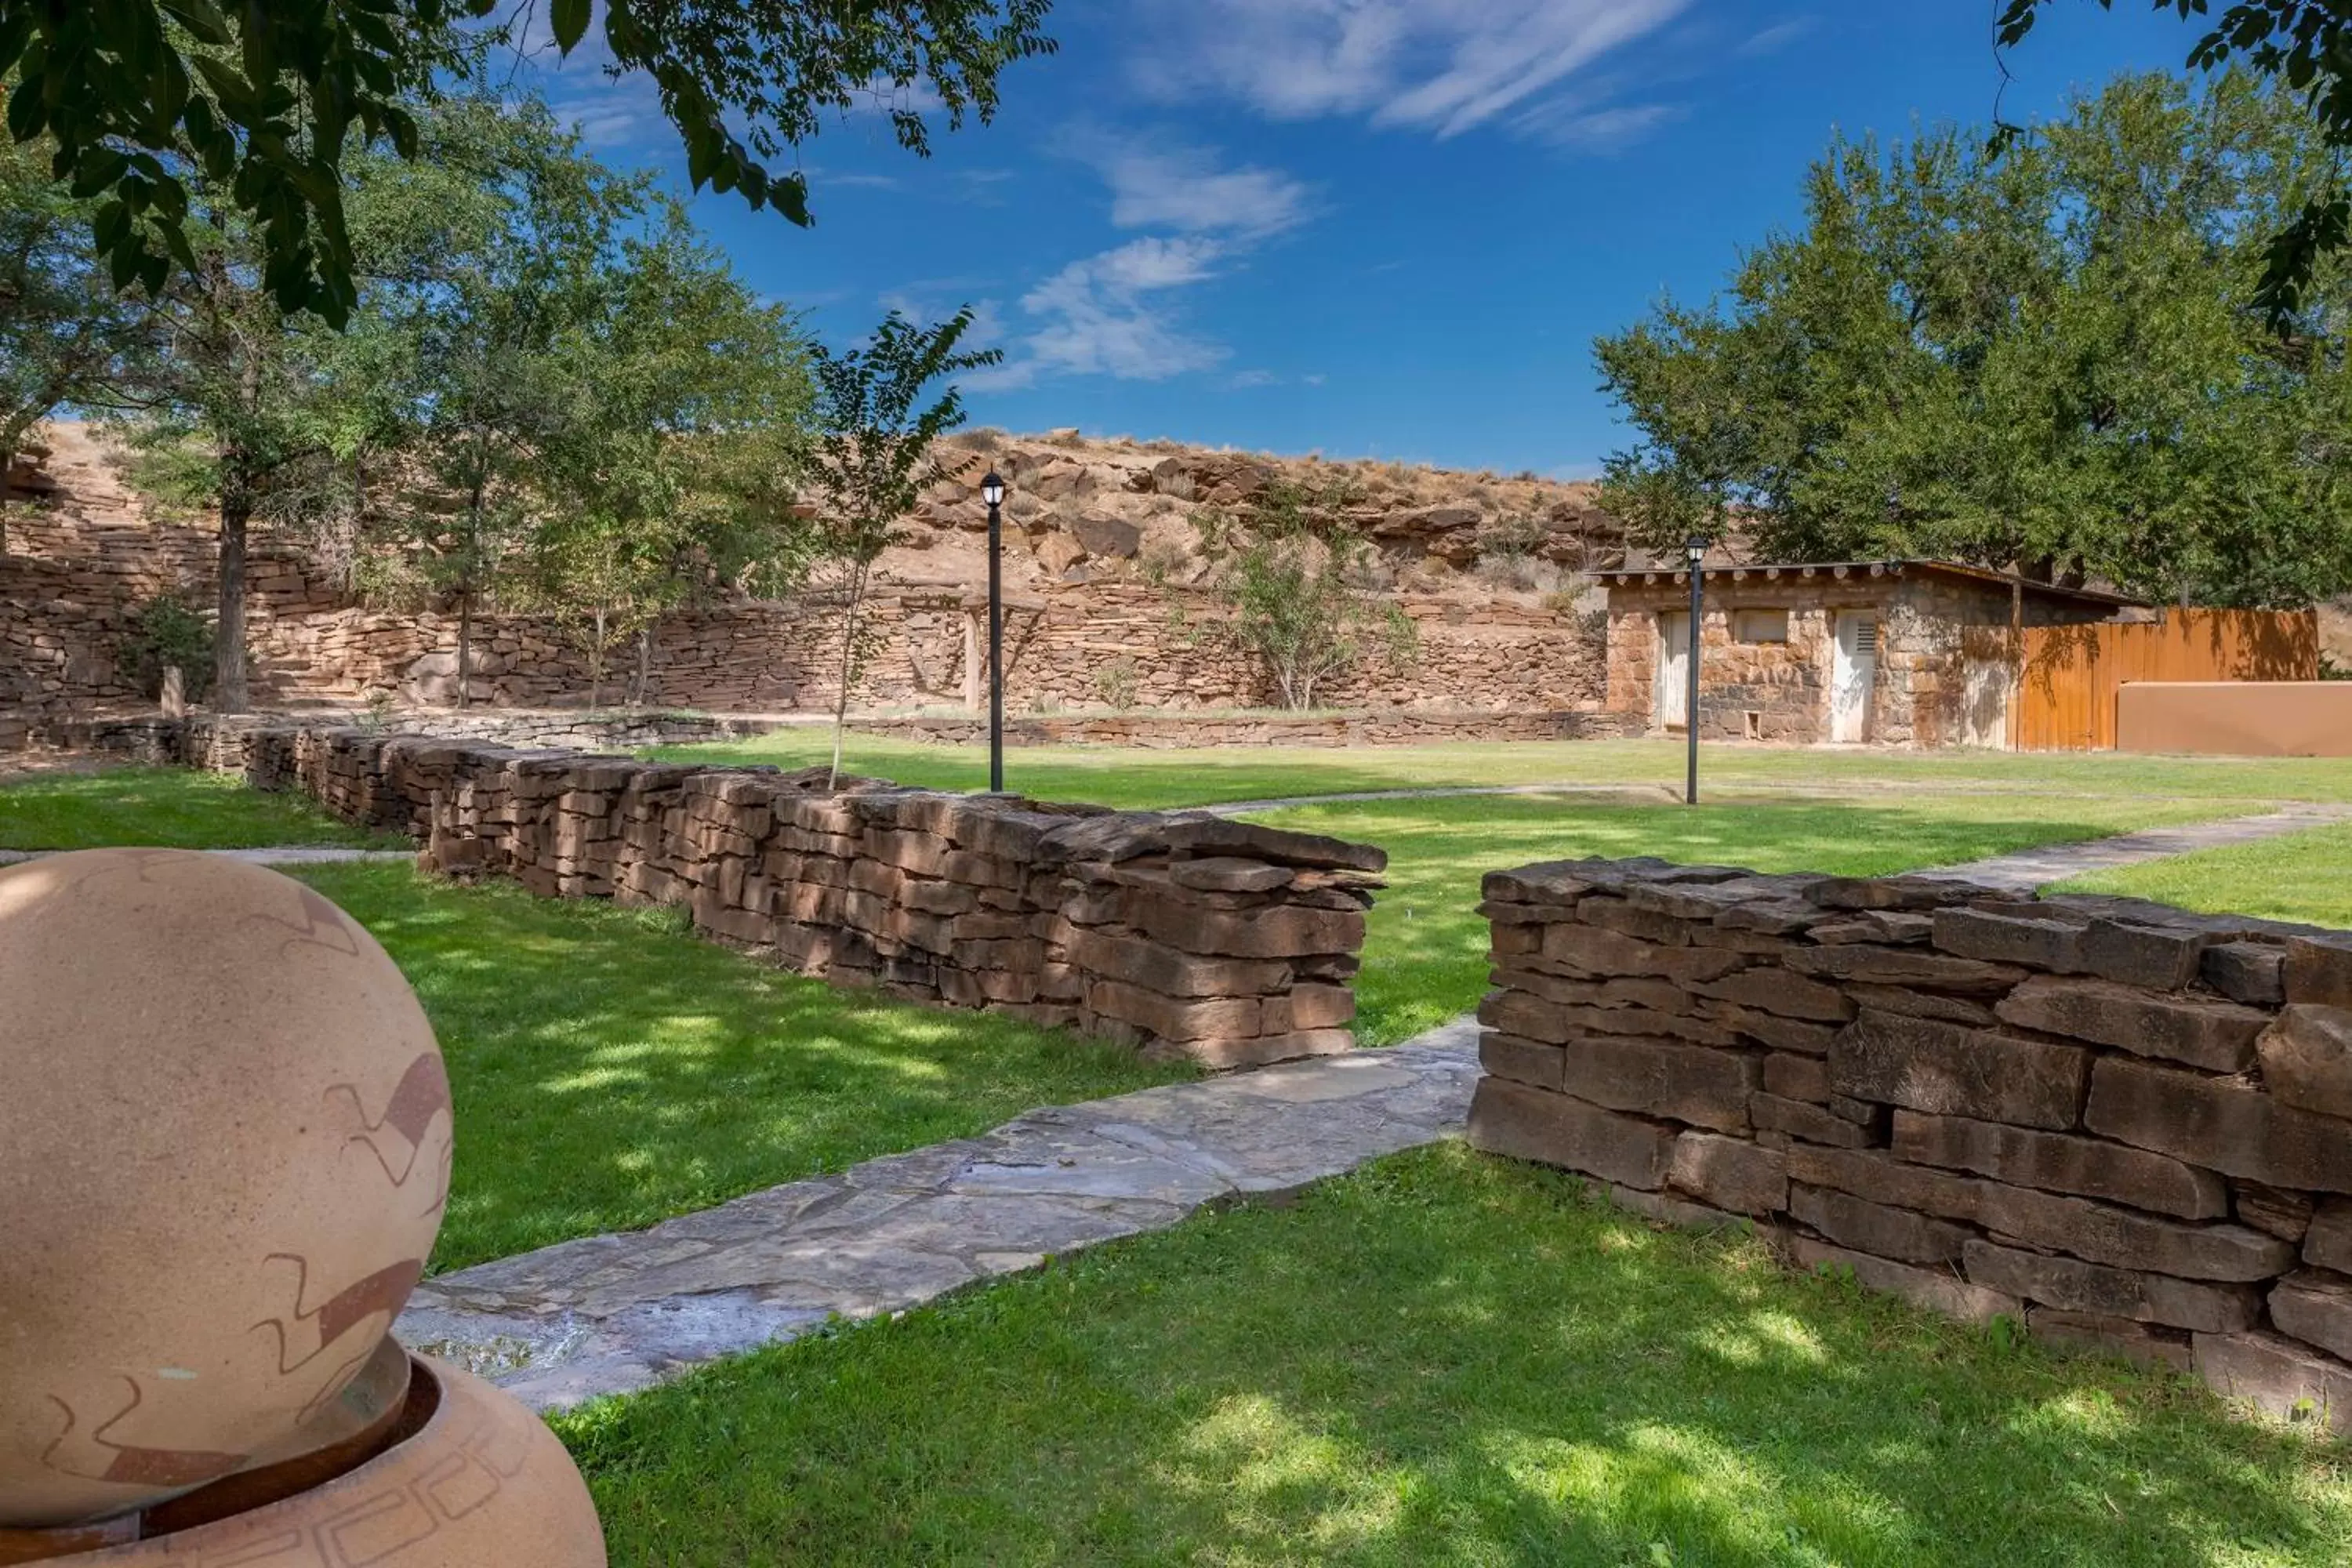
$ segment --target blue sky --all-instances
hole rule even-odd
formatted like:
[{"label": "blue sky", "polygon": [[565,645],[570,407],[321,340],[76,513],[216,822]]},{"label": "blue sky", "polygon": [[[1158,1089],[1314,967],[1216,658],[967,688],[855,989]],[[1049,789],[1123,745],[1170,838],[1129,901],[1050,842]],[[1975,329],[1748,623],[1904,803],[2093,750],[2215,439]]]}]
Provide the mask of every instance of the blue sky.
[{"label": "blue sky", "polygon": [[[1987,121],[2002,84],[1989,42],[1993,0],[1062,0],[1051,25],[1062,51],[1008,72],[995,124],[937,136],[928,162],[898,151],[881,114],[849,115],[801,151],[819,222],[807,232],[707,194],[693,207],[753,286],[805,311],[812,330],[838,343],[862,337],[891,305],[934,319],[970,302],[1007,364],[966,383],[974,422],[1028,431],[1057,426],[1254,448],[1587,476],[1624,436],[1591,366],[1591,340],[1636,319],[1662,293],[1703,300],[1748,244],[1796,216],[1800,175],[1835,129],[1902,136],[1917,121]],[[2011,60],[2004,113],[2028,120],[2125,68],[2179,68],[2193,30],[2138,1],[2060,0]],[[581,58],[541,81],[608,161],[683,172],[671,133],[639,82],[607,83]]]}]

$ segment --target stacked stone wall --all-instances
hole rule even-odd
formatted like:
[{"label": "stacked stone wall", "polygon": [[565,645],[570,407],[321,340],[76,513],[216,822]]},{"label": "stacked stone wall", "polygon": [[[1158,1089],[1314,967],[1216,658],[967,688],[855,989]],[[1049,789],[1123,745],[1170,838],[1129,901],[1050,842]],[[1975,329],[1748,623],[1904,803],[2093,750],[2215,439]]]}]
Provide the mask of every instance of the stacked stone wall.
[{"label": "stacked stone wall", "polygon": [[[685,906],[697,930],[803,973],[940,1005],[1000,1011],[1225,1069],[1350,1049],[1354,976],[1382,850],[1196,814],[1138,813],[908,790],[866,779],[831,792],[824,770],[709,769],[368,731],[273,727],[241,735],[242,772],[257,788],[298,790],[345,820],[408,833],[424,840],[423,863],[447,874],[509,876],[537,894]],[[187,725],[181,742],[192,760],[219,756],[208,725]]]},{"label": "stacked stone wall", "polygon": [[1802,1266],[1842,1265],[1864,1283],[1969,1319],[2011,1318],[2036,1334],[2193,1370],[2223,1392],[2352,1432],[2352,934],[2200,915],[2124,900],[2028,897],[1931,878],[1862,880],[1630,861],[1580,861],[1489,875],[1485,889],[1496,966],[1469,1135],[1478,1147],[1586,1173],[1640,1213],[1682,1224],[1751,1219]]}]

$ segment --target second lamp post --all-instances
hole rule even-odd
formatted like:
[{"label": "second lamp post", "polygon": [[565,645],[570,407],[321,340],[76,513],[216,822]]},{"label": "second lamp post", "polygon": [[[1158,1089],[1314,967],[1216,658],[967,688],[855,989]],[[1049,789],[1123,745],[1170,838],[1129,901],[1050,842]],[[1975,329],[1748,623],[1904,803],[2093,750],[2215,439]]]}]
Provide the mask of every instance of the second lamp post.
[{"label": "second lamp post", "polygon": [[992,468],[982,480],[981,493],[988,512],[988,643],[990,720],[990,792],[1003,793],[1003,719],[1001,511],[1006,490],[1004,480]]},{"label": "second lamp post", "polygon": [[1708,542],[1704,537],[1694,535],[1686,539],[1685,551],[1689,579],[1687,680],[1685,723],[1687,744],[1686,805],[1696,805],[1698,798],[1700,682],[1703,605],[1703,563]]}]

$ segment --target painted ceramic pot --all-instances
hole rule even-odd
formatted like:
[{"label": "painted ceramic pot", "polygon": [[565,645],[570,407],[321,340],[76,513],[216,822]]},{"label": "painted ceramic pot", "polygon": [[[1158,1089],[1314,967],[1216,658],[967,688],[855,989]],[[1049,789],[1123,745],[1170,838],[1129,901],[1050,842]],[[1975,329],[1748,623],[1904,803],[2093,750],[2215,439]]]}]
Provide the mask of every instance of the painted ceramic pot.
[{"label": "painted ceramic pot", "polygon": [[0,870],[0,1528],[51,1527],[124,1515],[221,1479],[345,1439],[366,1415],[343,1397],[383,1342],[429,1255],[447,1193],[452,1115],[443,1062],[424,1013],[401,973],[365,930],[310,888],[270,870],[205,854],[112,848],[53,857]]},{"label": "painted ceramic pot", "polygon": [[[605,1568],[607,1559],[593,1503],[566,1450],[535,1414],[485,1382],[439,1363],[415,1359],[406,1433],[365,1464],[276,1502],[138,1542],[47,1559],[43,1568]],[[202,1502],[202,1492],[163,1510]]]}]

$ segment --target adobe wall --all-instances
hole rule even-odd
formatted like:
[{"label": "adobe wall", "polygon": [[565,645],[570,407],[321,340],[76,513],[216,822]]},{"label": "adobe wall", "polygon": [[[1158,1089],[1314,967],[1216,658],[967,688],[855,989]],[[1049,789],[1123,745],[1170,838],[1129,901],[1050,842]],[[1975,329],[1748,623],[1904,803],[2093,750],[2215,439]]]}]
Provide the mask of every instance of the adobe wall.
[{"label": "adobe wall", "polygon": [[1801,1266],[1843,1265],[1867,1284],[1970,1320],[2007,1315],[2034,1332],[2194,1370],[2221,1390],[2285,1411],[2306,1400],[2339,1432],[2352,1426],[2352,934],[2186,913],[2127,900],[2029,898],[1927,877],[1874,881],[1596,859],[1530,867],[1486,879],[1496,988],[1482,1005],[1484,1066],[1469,1124],[1475,1146],[1596,1177],[1626,1206],[1676,1224],[1753,1218]]},{"label": "adobe wall", "polygon": [[[943,1005],[1001,1011],[1223,1069],[1351,1049],[1352,978],[1384,852],[1373,847],[1195,814],[1130,812],[909,790],[866,779],[829,794],[824,773],[669,765],[362,730],[278,726],[241,734],[242,773],[257,788],[299,790],[343,820],[406,832],[425,841],[421,863],[447,874],[509,876],[537,894],[685,906],[697,930],[803,973]],[[207,723],[184,728],[183,753],[198,762],[218,754]]]}]

